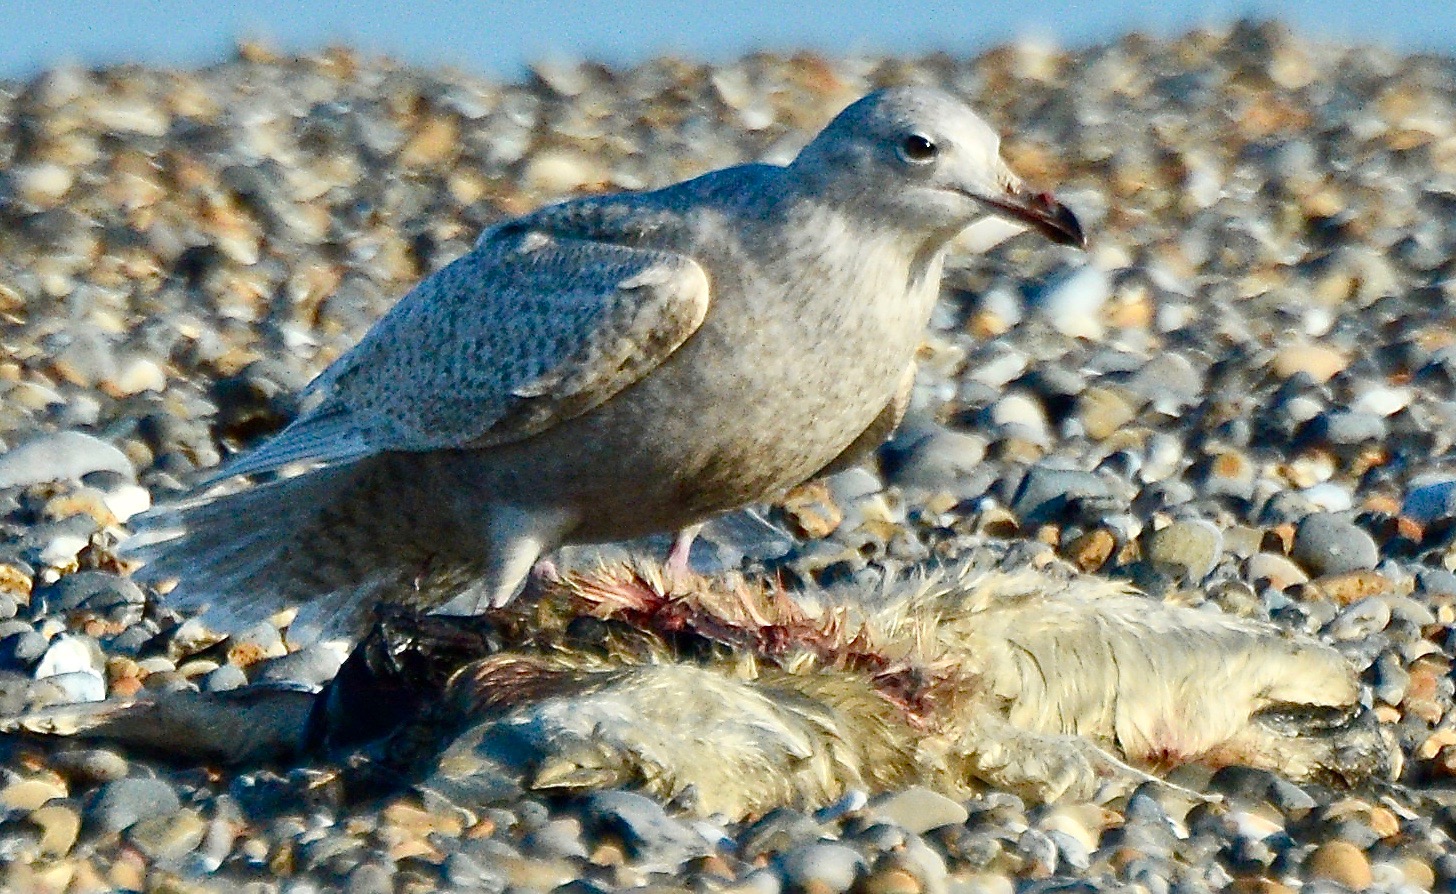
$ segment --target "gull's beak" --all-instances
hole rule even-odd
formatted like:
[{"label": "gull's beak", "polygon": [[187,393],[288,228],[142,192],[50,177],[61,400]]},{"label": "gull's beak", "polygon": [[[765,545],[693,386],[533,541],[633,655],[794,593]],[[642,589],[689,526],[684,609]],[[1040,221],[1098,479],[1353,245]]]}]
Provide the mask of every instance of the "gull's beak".
[{"label": "gull's beak", "polygon": [[982,196],[981,200],[998,214],[1031,227],[1055,243],[1085,249],[1088,243],[1079,222],[1071,210],[1061,203],[1051,193],[1030,191],[1018,183],[1009,187],[995,199]]}]

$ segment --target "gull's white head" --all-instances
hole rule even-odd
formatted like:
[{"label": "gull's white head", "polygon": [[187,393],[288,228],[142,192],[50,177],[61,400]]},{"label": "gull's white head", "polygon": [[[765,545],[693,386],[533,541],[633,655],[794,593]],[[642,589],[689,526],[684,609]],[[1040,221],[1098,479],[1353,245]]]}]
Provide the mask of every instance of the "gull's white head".
[{"label": "gull's white head", "polygon": [[989,213],[1027,224],[1056,243],[1085,247],[1086,241],[1075,215],[1049,194],[1028,190],[999,156],[999,136],[974,111],[952,95],[933,88],[903,87],[874,92],[843,110],[800,154],[790,166],[824,200],[870,212],[881,225],[900,227],[938,243],[945,243],[966,226]]}]

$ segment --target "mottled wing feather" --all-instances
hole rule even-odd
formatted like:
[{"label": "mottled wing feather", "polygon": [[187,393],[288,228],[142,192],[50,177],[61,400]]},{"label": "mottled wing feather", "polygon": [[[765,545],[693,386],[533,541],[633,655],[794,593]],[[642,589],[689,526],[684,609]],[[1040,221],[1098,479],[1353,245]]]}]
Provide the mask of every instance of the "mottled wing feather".
[{"label": "mottled wing feather", "polygon": [[655,368],[697,330],[709,306],[709,282],[701,266],[680,254],[509,228],[487,235],[476,249],[419,284],[360,343],[313,382],[305,394],[306,412],[276,438],[221,470],[218,477],[269,471],[294,462],[335,463],[386,450],[416,451],[497,445],[527,438],[596,407]]}]

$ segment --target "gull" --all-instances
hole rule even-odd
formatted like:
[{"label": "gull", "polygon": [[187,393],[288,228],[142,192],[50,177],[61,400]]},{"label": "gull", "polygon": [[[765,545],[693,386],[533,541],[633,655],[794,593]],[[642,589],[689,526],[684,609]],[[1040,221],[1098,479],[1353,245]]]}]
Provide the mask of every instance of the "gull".
[{"label": "gull", "polygon": [[521,591],[533,565],[560,545],[603,542],[683,529],[853,464],[886,439],[904,413],[915,371],[914,357],[936,303],[947,247],[967,227],[992,215],[1015,221],[1062,245],[1086,247],[1076,216],[1049,194],[1026,187],[999,155],[999,135],[961,100],[936,88],[902,87],[872,93],[844,109],[788,165],[750,164],[719,170],[654,191],[596,195],[552,205],[488,228],[471,251],[419,283],[351,349],[306,386],[297,418],[269,441],[225,465],[189,496],[145,515],[123,553],[146,563],[136,574],[145,581],[178,580],[167,599],[174,607],[207,609],[203,620],[221,630],[237,629],[286,608],[298,608],[289,636],[297,640],[357,637],[380,600],[418,608],[501,606]]}]

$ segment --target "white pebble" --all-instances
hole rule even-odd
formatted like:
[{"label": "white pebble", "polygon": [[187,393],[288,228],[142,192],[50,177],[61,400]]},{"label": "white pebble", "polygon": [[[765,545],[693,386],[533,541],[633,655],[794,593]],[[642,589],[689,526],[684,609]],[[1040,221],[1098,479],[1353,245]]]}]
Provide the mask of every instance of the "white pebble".
[{"label": "white pebble", "polygon": [[1070,336],[1096,340],[1102,337],[1104,328],[1100,315],[1103,307],[1111,295],[1111,282],[1106,271],[1092,264],[1087,264],[1061,277],[1048,285],[1035,302],[1038,309],[1058,331]]}]

